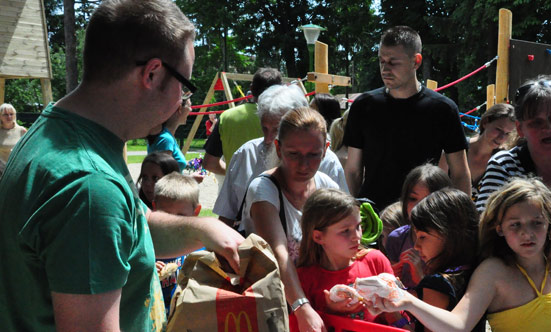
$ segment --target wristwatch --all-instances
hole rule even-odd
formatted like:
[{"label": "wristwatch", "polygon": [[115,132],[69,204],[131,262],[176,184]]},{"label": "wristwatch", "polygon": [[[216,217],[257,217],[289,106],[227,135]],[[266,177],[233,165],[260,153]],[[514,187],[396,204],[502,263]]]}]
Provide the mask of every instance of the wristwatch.
[{"label": "wristwatch", "polygon": [[309,303],[309,300],[306,298],[299,298],[291,305],[291,309],[293,313],[294,312],[299,309],[302,305]]}]

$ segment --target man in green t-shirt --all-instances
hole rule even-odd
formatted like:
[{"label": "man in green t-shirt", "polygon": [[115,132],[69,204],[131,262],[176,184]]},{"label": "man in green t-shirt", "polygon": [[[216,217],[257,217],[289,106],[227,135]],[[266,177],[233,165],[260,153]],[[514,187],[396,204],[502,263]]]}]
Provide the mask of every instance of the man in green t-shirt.
[{"label": "man in green t-shirt", "polygon": [[122,155],[125,141],[145,136],[154,127],[164,122],[181,107],[190,107],[188,100],[182,106],[182,89],[194,91],[194,86],[188,81],[194,60],[194,27],[171,0],[104,0],[90,19],[85,38],[83,80],[77,89],[53,105],[49,105],[22,140],[13,149],[0,185],[0,322],[3,331],[161,331],[165,322],[164,306],[155,267],[155,257],[176,257],[204,246],[225,257],[236,271],[239,267],[237,248],[244,238],[214,218],[181,217],[148,210],[140,200]]}]

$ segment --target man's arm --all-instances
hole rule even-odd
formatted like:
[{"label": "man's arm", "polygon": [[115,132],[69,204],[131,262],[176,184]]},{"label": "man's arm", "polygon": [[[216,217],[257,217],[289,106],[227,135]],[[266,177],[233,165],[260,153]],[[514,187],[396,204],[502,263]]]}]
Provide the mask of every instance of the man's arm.
[{"label": "man's arm", "polygon": [[227,260],[235,271],[239,274],[239,267],[238,246],[243,242],[244,238],[237,232],[220,221],[214,218],[185,217],[172,215],[158,211],[153,212],[148,211],[147,218],[157,258],[165,258],[181,256],[204,246],[222,256]]},{"label": "man's arm", "polygon": [[446,154],[446,160],[449,167],[449,171],[451,180],[454,186],[458,189],[466,193],[470,198],[471,194],[471,176],[468,164],[465,150],[460,150],[460,151]]},{"label": "man's arm", "polygon": [[60,332],[70,332],[74,331],[93,332],[113,332],[120,331],[119,318],[119,311],[121,295],[121,289],[117,289],[109,292],[97,294],[70,294],[51,292],[56,328]]},{"label": "man's arm", "polygon": [[359,192],[362,182],[363,173],[362,154],[362,150],[357,148],[352,147],[348,147],[348,159],[344,169],[345,173],[346,181],[351,195],[355,197],[359,194]]},{"label": "man's arm", "polygon": [[212,155],[208,153],[205,153],[203,160],[203,164],[202,164],[205,169],[219,175],[225,175],[226,173],[226,166],[225,162],[221,160],[221,157],[217,157]]}]

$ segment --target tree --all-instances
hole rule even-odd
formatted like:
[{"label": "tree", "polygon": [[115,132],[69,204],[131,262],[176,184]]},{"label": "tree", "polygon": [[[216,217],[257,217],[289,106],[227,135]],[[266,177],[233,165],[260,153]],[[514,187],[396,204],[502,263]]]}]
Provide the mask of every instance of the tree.
[{"label": "tree", "polygon": [[64,14],[64,34],[65,38],[66,72],[66,92],[69,93],[77,87],[78,83],[78,71],[76,49],[75,11],[74,7],[75,3],[74,0],[63,0]]}]

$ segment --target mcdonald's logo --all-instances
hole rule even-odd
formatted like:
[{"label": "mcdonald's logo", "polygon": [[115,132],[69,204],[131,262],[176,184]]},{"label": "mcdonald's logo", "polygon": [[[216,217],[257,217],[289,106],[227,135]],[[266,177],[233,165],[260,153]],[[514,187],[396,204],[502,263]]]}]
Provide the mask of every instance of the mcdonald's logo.
[{"label": "mcdonald's logo", "polygon": [[[244,311],[240,311],[237,316],[233,312],[229,312],[226,316],[225,319],[224,328],[224,332],[242,332],[241,329],[241,318],[244,317],[244,321],[246,324],[247,330],[242,331],[245,332],[254,332],[253,327],[249,318],[248,314]],[[230,320],[233,319],[235,329],[231,330],[230,329]]]}]

